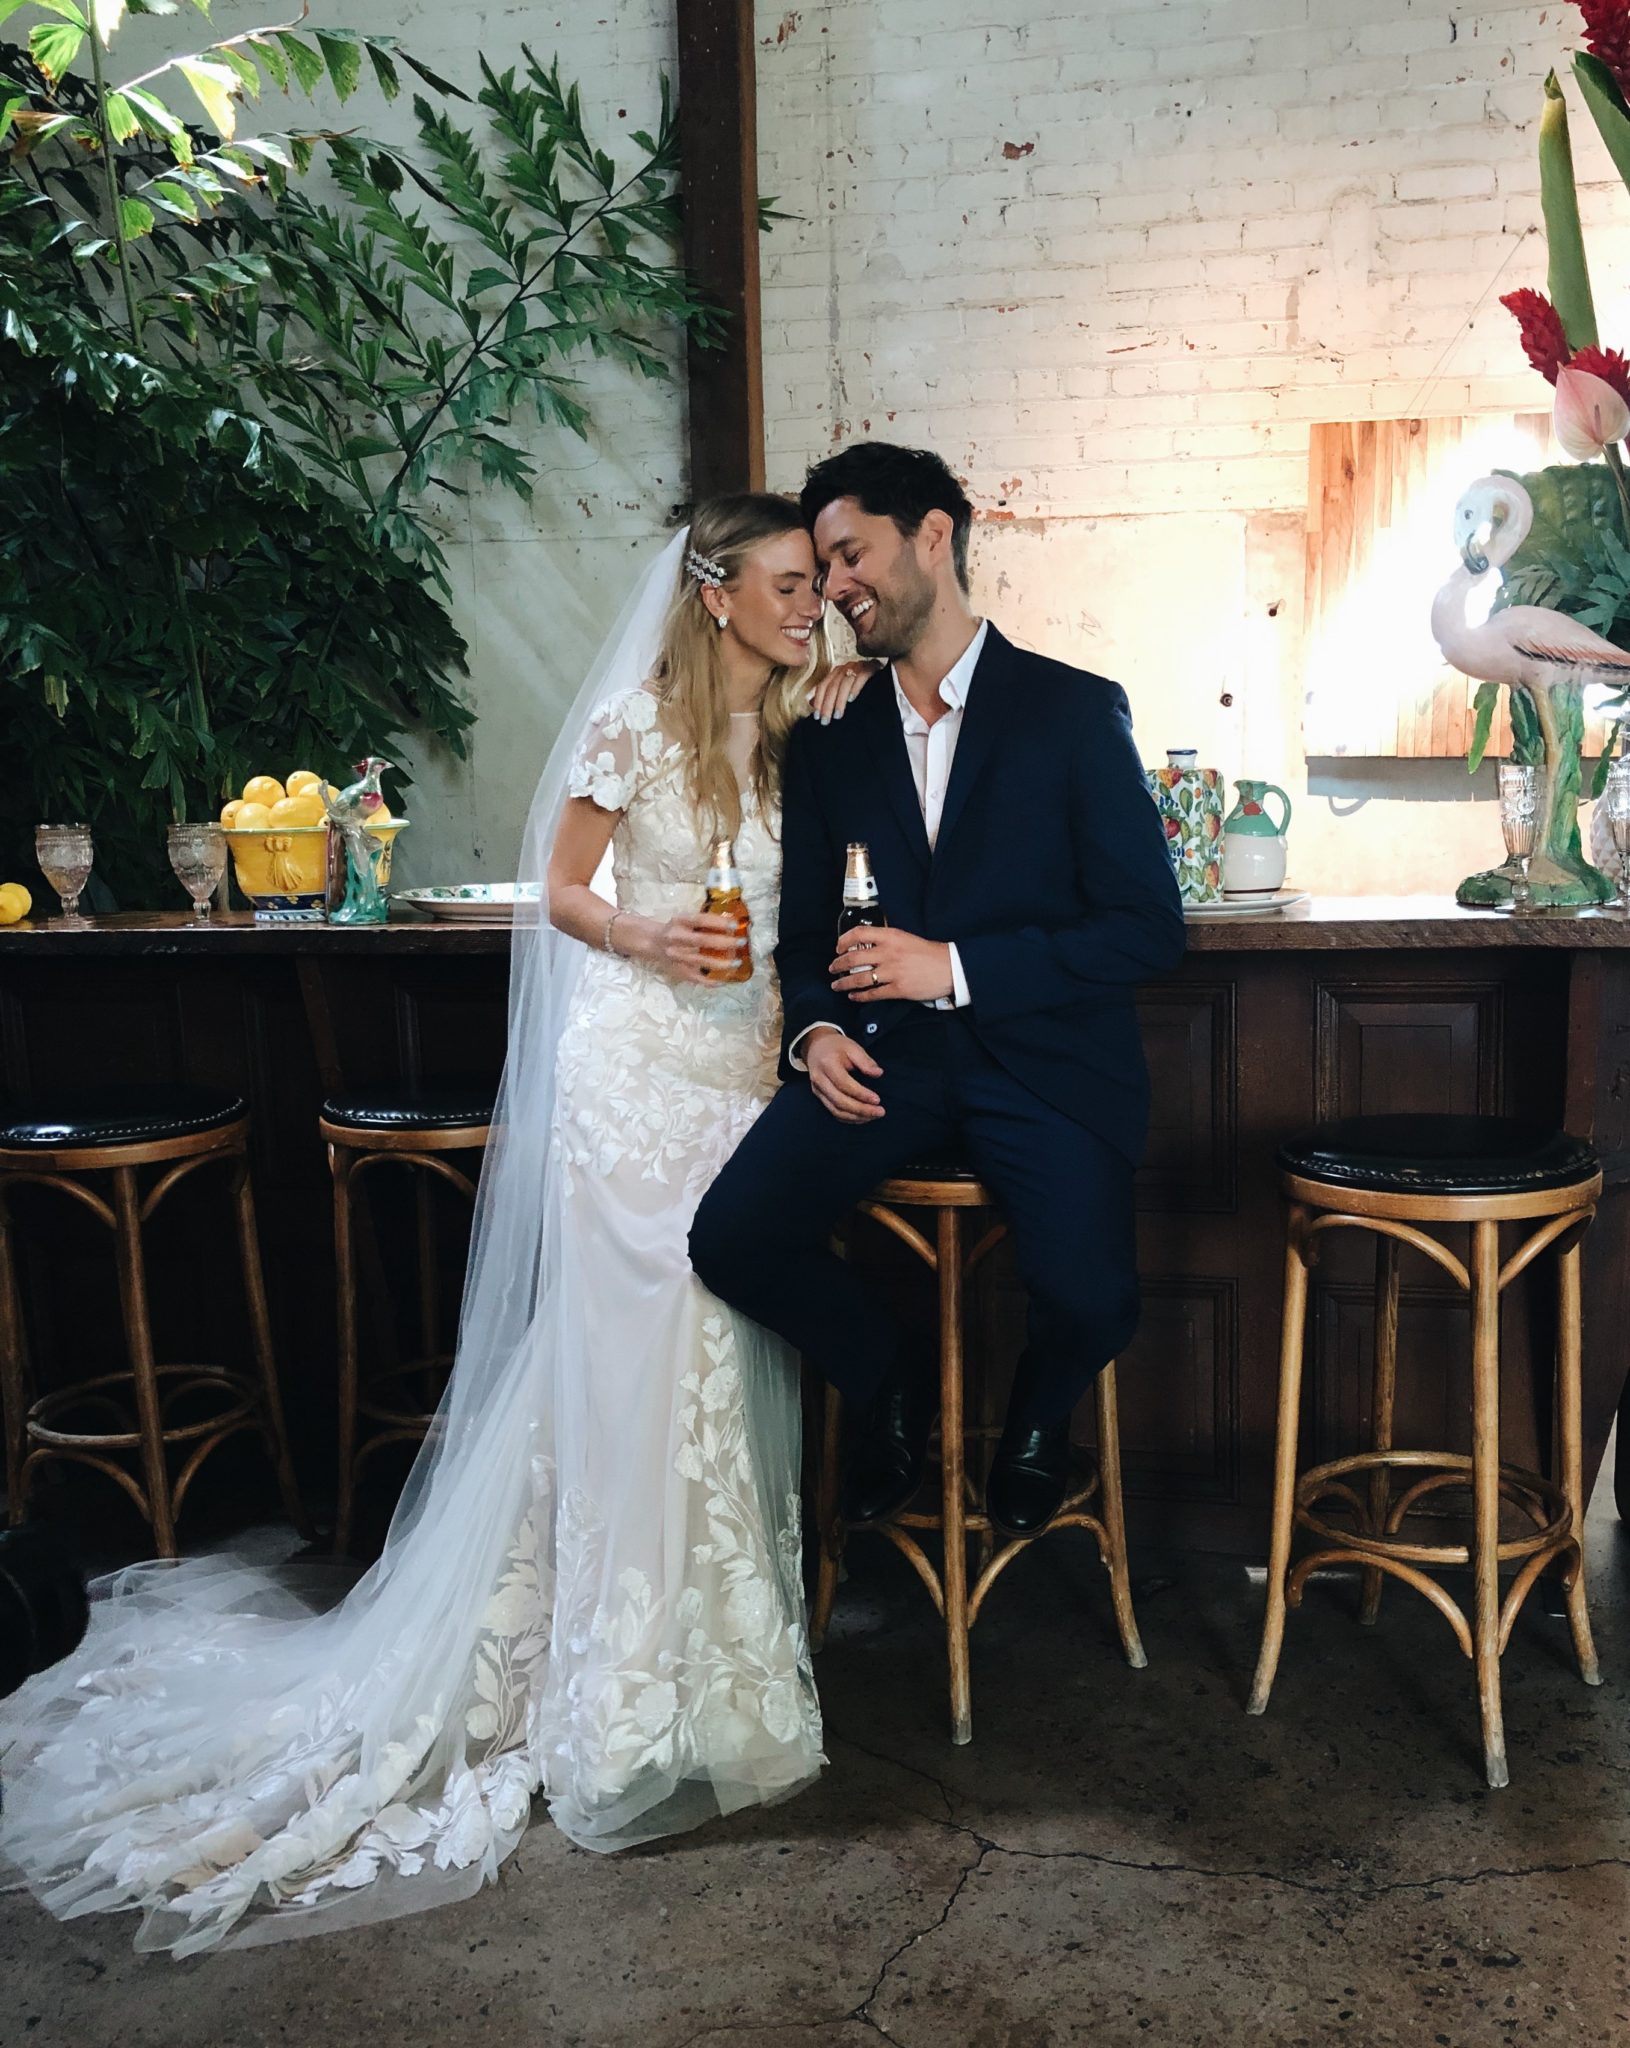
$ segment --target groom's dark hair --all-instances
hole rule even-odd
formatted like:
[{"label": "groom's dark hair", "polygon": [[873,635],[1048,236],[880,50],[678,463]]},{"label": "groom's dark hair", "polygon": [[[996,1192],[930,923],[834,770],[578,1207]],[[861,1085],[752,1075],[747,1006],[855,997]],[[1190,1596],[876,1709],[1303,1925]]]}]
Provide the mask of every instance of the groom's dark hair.
[{"label": "groom's dark hair", "polygon": [[953,559],[958,580],[965,592],[968,588],[968,552],[973,513],[971,502],[945,462],[933,452],[878,442],[860,442],[818,463],[808,474],[799,498],[805,521],[812,527],[821,510],[839,498],[853,498],[868,515],[890,518],[904,538],[912,538],[929,510],[944,511],[953,521]]}]

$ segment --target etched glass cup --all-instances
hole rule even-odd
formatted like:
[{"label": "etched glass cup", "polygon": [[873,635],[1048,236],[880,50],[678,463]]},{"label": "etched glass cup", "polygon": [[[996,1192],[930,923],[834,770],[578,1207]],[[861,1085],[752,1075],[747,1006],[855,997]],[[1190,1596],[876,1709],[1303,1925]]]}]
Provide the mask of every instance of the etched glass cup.
[{"label": "etched glass cup", "polygon": [[1623,913],[1630,917],[1630,757],[1620,756],[1611,765],[1603,797],[1611,839],[1619,858],[1619,873],[1617,881],[1618,906]]},{"label": "etched glass cup", "polygon": [[1512,885],[1511,912],[1520,915],[1533,913],[1535,907],[1528,875],[1529,863],[1538,843],[1540,772],[1534,765],[1501,764],[1498,775],[1500,819],[1507,855],[1517,866],[1517,876]]},{"label": "etched glass cup", "polygon": [[54,922],[60,927],[83,927],[90,922],[79,914],[79,900],[93,865],[93,846],[90,828],[82,823],[67,824],[41,824],[36,828],[35,841],[36,858],[45,878],[60,899],[62,913]]},{"label": "etched glass cup", "polygon": [[217,823],[173,823],[167,829],[167,841],[170,863],[176,876],[192,900],[195,918],[201,922],[210,916],[210,902],[224,874],[227,860],[227,843],[223,829]]}]

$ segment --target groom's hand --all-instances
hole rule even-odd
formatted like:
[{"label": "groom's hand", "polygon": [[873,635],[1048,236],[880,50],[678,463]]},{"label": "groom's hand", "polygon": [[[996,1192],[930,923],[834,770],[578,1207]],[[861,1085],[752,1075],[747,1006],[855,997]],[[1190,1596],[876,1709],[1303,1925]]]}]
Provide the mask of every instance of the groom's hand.
[{"label": "groom's hand", "polygon": [[954,995],[954,981],[949,943],[936,942],[890,927],[854,927],[839,939],[837,956],[830,965],[834,990],[861,1004],[884,999],[929,1002]]},{"label": "groom's hand", "polygon": [[833,1026],[815,1029],[806,1044],[804,1059],[813,1091],[821,1103],[836,1119],[849,1123],[861,1123],[882,1117],[886,1113],[877,1094],[865,1086],[858,1076],[881,1077],[882,1069],[863,1049]]}]

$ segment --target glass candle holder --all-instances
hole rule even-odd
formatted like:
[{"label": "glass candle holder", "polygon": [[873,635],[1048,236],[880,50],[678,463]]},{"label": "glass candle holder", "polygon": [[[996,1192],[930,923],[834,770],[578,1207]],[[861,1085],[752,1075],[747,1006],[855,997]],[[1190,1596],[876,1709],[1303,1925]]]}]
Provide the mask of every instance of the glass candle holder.
[{"label": "glass candle holder", "polygon": [[1618,907],[1623,914],[1630,916],[1630,757],[1620,756],[1611,765],[1603,795],[1610,836],[1619,860],[1617,887]]},{"label": "glass candle holder", "polygon": [[60,900],[61,913],[54,922],[60,927],[85,927],[90,921],[79,914],[80,898],[93,866],[93,846],[90,828],[82,823],[42,824],[36,827],[35,842],[36,857],[42,873]]},{"label": "glass candle holder", "polygon": [[1517,915],[1533,914],[1535,907],[1528,875],[1529,864],[1538,844],[1540,781],[1540,771],[1532,765],[1505,763],[1498,770],[1498,789],[1501,826],[1508,858],[1517,865],[1517,877],[1512,883],[1511,912]]},{"label": "glass candle holder", "polygon": [[221,825],[211,822],[193,823],[177,822],[167,827],[167,849],[172,869],[191,899],[196,921],[207,921],[210,915],[210,902],[224,876],[227,859],[227,842]]}]

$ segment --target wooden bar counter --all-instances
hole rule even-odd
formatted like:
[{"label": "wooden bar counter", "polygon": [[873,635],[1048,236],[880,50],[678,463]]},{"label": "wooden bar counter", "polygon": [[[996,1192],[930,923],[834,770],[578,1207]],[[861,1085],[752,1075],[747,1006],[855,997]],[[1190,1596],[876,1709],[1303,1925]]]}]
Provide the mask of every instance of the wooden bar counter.
[{"label": "wooden bar counter", "polygon": [[[1586,1248],[1585,1438],[1588,1479],[1599,1468],[1630,1361],[1630,922],[1613,914],[1524,920],[1459,910],[1449,899],[1319,899],[1270,917],[1193,919],[1183,969],[1140,997],[1154,1090],[1154,1130],[1140,1185],[1144,1322],[1120,1370],[1123,1436],[1136,1537],[1261,1555],[1265,1550],[1283,1245],[1273,1152],[1283,1136],[1324,1117],[1402,1111],[1499,1112],[1563,1124],[1601,1149],[1608,1191]],[[256,926],[244,915],[196,925],[186,915],[109,917],[67,933],[45,923],[0,930],[0,1070],[7,1086],[48,1089],[100,1081],[182,1077],[241,1089],[254,1110],[254,1168],[276,1332],[302,1470],[320,1495],[331,1459],[333,1358],[329,1183],[315,1118],[324,1091],[396,1080],[496,1076],[502,1055],[509,928],[408,920],[377,930]],[[1309,1458],[1355,1449],[1369,1419],[1370,1267],[1362,1245],[1332,1244],[1315,1276],[1308,1362]],[[1422,1258],[1404,1254],[1398,1441],[1467,1447],[1469,1348],[1464,1298]],[[19,1205],[34,1336],[45,1358],[103,1355],[114,1318],[110,1259],[93,1226],[42,1202]],[[160,1328],[173,1356],[205,1356],[229,1321],[231,1270],[204,1208],[156,1236],[151,1257]],[[1507,1457],[1542,1464],[1549,1438],[1552,1289],[1548,1273],[1513,1288],[1504,1316]],[[1000,1259],[972,1307],[975,1342],[1002,1361],[1017,1351],[1024,1296]]]}]

